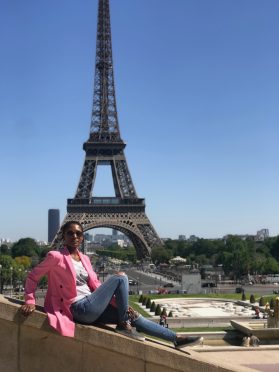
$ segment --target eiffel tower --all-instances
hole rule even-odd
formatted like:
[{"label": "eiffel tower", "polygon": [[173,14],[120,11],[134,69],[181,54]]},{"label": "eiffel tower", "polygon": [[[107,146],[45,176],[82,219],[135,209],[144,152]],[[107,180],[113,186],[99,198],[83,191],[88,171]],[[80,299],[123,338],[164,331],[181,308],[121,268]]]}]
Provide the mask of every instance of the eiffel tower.
[{"label": "eiffel tower", "polygon": [[[83,148],[86,154],[84,163],[76,193],[73,199],[67,199],[67,213],[62,224],[70,220],[75,220],[81,223],[85,231],[93,228],[102,227],[110,228],[121,231],[130,239],[136,250],[136,254],[139,259],[150,257],[152,248],[163,244],[145,213],[145,200],[138,197],[130,174],[124,152],[125,144],[121,138],[118,121],[115,92],[113,68],[111,33],[110,19],[109,0],[99,0],[98,7],[98,19],[94,86],[93,105],[89,139],[84,143]],[[111,166],[115,197],[93,197],[93,191],[95,178],[98,165],[107,165]],[[61,229],[54,240],[53,245],[58,246],[61,240]]]}]

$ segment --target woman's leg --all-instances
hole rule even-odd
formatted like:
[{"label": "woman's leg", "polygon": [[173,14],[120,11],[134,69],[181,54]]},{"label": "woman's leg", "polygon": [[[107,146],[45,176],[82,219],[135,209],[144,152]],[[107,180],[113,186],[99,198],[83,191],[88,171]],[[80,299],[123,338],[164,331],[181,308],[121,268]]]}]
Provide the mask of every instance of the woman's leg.
[{"label": "woman's leg", "polygon": [[137,330],[145,333],[151,336],[154,336],[168,341],[175,342],[177,337],[176,333],[171,330],[168,328],[163,327],[160,325],[143,317],[144,316],[140,315],[136,318],[132,320],[132,326],[135,326]]},{"label": "woman's leg", "polygon": [[94,323],[98,323],[113,324],[117,324],[118,322],[118,312],[116,307],[110,304],[109,304],[102,314],[98,317]]},{"label": "woman's leg", "polygon": [[168,328],[162,327],[162,326],[147,319],[140,315],[133,309],[130,306],[128,311],[131,321],[132,325],[135,326],[138,331],[141,331],[149,335],[164,339],[165,340],[173,342],[176,348],[181,348],[188,345],[197,343],[198,342],[202,342],[203,338],[195,336],[179,336],[174,332]]},{"label": "woman's leg", "polygon": [[128,313],[127,315],[128,305],[128,279],[126,275],[114,275],[107,280],[90,295],[79,301],[71,306],[73,316],[76,321],[89,324],[95,322],[105,310],[109,304],[114,294],[117,306],[118,324],[120,324],[128,319]]}]

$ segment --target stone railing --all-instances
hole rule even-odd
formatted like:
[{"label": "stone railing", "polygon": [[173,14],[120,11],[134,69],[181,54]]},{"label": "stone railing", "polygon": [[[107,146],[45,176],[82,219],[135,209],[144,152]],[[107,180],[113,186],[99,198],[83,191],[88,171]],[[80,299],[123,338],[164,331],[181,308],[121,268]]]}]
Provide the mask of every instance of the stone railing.
[{"label": "stone railing", "polygon": [[127,338],[112,331],[91,326],[77,325],[75,338],[63,337],[56,333],[48,324],[46,314],[37,309],[33,314],[26,318],[19,312],[20,302],[0,296],[0,371],[11,372],[38,372],[47,372],[51,371],[68,372],[120,372],[124,371],[143,372],[158,372],[195,371],[214,372],[241,371],[229,366],[217,364],[207,360],[201,355],[188,348],[191,356],[167,346],[147,341],[142,342]]}]

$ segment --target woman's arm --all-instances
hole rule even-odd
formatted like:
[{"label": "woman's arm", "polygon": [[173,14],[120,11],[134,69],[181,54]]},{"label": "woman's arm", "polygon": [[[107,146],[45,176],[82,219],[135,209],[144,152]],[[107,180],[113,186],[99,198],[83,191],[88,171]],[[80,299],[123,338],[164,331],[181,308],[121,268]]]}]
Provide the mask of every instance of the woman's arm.
[{"label": "woman's arm", "polygon": [[35,309],[35,293],[39,279],[50,271],[53,266],[58,262],[56,256],[58,252],[50,251],[47,255],[45,259],[39,264],[28,274],[25,285],[25,304],[21,308],[22,313],[26,316],[33,312]]}]

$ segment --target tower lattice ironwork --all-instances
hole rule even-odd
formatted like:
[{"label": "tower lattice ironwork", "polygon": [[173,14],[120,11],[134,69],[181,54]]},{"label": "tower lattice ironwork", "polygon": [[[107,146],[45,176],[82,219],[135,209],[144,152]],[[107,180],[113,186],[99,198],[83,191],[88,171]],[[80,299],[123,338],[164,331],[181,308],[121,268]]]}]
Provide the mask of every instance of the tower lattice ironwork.
[{"label": "tower lattice ironwork", "polygon": [[[70,220],[75,220],[81,223],[85,231],[96,227],[106,227],[118,230],[125,234],[131,241],[135,247],[138,259],[150,256],[152,248],[156,245],[162,245],[162,242],[145,213],[145,200],[138,197],[130,174],[124,152],[125,144],[121,138],[119,127],[116,102],[113,67],[111,33],[109,0],[99,0],[98,7],[98,19],[94,86],[93,105],[89,139],[84,143],[83,148],[86,154],[84,163],[76,193],[73,199],[67,199],[67,213],[62,224]],[[93,197],[93,191],[95,178],[98,165],[110,165],[112,172],[112,176],[115,193],[115,197]],[[60,244],[61,238],[61,231],[59,231],[53,243],[56,246]]]}]

